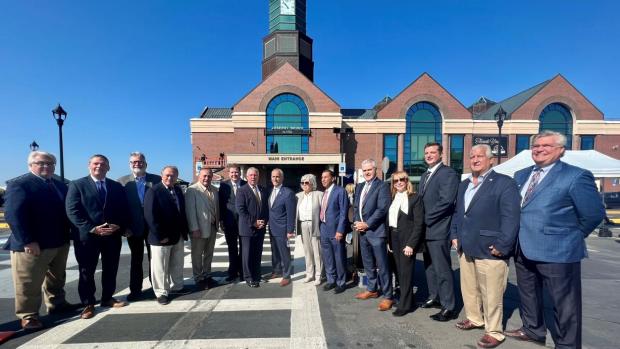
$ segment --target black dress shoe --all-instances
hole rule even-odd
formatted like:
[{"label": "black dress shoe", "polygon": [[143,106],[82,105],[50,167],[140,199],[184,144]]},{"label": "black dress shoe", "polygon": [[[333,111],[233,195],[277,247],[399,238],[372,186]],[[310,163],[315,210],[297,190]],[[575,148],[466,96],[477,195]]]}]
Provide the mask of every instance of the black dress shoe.
[{"label": "black dress shoe", "polygon": [[504,331],[504,334],[508,337],[509,337],[522,341],[527,341],[532,342],[539,345],[545,345],[546,341],[543,337],[543,339],[536,339],[528,336],[526,332],[522,329],[524,328],[521,328],[513,330],[508,330]]},{"label": "black dress shoe", "polygon": [[333,289],[337,286],[333,283],[328,283],[324,285],[323,288],[324,291],[328,291]]},{"label": "black dress shoe", "polygon": [[205,289],[210,289],[218,287],[220,284],[216,280],[211,277],[210,277],[206,279],[206,285]]},{"label": "black dress shoe", "polygon": [[126,300],[130,302],[133,302],[142,300],[142,294],[140,293],[129,293],[131,294],[127,295]]},{"label": "black dress shoe", "polygon": [[434,308],[441,309],[441,306],[439,302],[435,300],[431,299],[428,300],[419,305],[420,308]]},{"label": "black dress shoe", "polygon": [[451,310],[443,309],[438,313],[430,316],[430,318],[436,321],[445,322],[452,320],[457,318],[458,314]]},{"label": "black dress shoe", "polygon": [[346,287],[342,286],[336,286],[334,289],[334,293],[337,294],[343,293],[346,289]]},{"label": "black dress shoe", "polygon": [[48,314],[52,315],[55,314],[64,314],[77,311],[79,309],[83,307],[83,305],[79,304],[74,304],[66,302],[64,302],[52,308],[48,309]]},{"label": "black dress shoe", "polygon": [[404,309],[398,308],[391,314],[396,317],[401,317],[409,313],[411,311]]},{"label": "black dress shoe", "polygon": [[168,297],[164,295],[157,297],[157,302],[162,305],[166,305],[170,303],[170,302]]}]

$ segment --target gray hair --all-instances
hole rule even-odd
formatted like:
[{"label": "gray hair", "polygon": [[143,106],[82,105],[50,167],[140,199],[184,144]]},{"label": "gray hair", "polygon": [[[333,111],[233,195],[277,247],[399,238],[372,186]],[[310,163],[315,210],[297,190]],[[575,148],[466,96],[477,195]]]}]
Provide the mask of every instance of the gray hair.
[{"label": "gray hair", "polygon": [[317,185],[316,176],[313,174],[306,174],[302,176],[300,180],[302,182],[308,181],[309,182],[313,192],[314,191],[315,191],[317,187]]},{"label": "gray hair", "polygon": [[28,165],[30,165],[36,161],[34,160],[38,157],[47,158],[51,160],[55,165],[56,163],[56,157],[52,154],[47,152],[41,151],[33,151],[29,154],[28,159]]},{"label": "gray hair", "polygon": [[163,173],[166,169],[170,169],[174,171],[177,176],[178,176],[179,172],[178,168],[175,166],[171,165],[167,165],[163,167],[161,172]]},{"label": "gray hair", "polygon": [[532,144],[537,140],[541,138],[548,137],[555,137],[556,143],[556,144],[560,146],[565,147],[567,142],[566,136],[561,133],[554,131],[549,130],[545,130],[532,137],[531,144]]},{"label": "gray hair", "polygon": [[375,169],[377,168],[376,161],[374,159],[370,158],[362,161],[361,165],[363,166],[364,165],[369,164]]},{"label": "gray hair", "polygon": [[141,161],[146,161],[145,155],[141,152],[135,151],[136,152],[132,152],[129,154],[130,160],[133,157],[139,157]]},{"label": "gray hair", "polygon": [[282,169],[278,168],[274,168],[272,171],[273,174],[274,171],[278,171],[279,172],[281,177],[284,178],[284,174]]},{"label": "gray hair", "polygon": [[213,170],[210,168],[205,167],[201,168],[199,172],[207,171],[209,174],[213,175]]},{"label": "gray hair", "polygon": [[251,171],[255,172],[260,175],[260,171],[255,167],[249,167],[246,171],[246,177],[248,172],[249,173]]},{"label": "gray hair", "polygon": [[493,157],[492,151],[490,146],[487,144],[476,144],[478,145],[474,145],[471,149],[470,154],[474,152],[475,150],[479,149],[483,149],[484,151],[485,156],[489,159],[492,159]]}]

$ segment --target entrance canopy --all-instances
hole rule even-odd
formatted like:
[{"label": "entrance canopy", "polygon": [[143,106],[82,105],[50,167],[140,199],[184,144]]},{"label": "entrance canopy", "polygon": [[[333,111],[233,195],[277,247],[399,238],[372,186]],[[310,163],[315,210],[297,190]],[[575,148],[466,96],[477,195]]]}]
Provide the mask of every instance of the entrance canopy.
[{"label": "entrance canopy", "polygon": [[[594,150],[567,150],[561,160],[566,163],[586,169],[592,172],[595,178],[614,177],[620,177],[620,161]],[[531,150],[524,150],[506,162],[492,168],[497,172],[513,177],[514,173],[519,170],[529,166],[534,165],[531,155]]]}]

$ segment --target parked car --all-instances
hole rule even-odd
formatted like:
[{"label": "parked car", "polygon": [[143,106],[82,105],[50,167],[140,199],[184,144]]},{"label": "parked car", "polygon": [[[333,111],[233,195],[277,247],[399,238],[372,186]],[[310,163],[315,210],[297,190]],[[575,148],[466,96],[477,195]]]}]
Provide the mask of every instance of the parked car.
[{"label": "parked car", "polygon": [[611,192],[607,193],[603,193],[603,200],[606,209],[616,208],[620,208],[620,192]]}]

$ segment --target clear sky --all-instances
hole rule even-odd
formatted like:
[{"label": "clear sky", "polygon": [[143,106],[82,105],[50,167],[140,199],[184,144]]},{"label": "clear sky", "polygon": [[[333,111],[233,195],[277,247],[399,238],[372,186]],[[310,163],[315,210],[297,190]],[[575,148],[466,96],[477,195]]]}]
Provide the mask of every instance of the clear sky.
[{"label": "clear sky", "polygon": [[[261,81],[261,40],[268,32],[268,0],[225,1],[197,0],[68,1],[3,0],[1,4],[0,39],[0,183],[27,171],[26,158],[33,139],[45,150],[58,154],[58,129],[50,111],[60,102],[69,114],[64,128],[66,177],[72,180],[87,174],[87,158],[94,153],[105,153],[111,160],[111,179],[128,173],[128,153],[137,150],[146,152],[151,172],[158,172],[166,164],[178,165],[183,179],[191,179],[192,165],[189,119],[198,116],[205,107],[230,107]],[[370,108],[386,95],[394,96],[426,71],[466,106],[483,96],[499,101],[561,73],[609,118],[620,118],[620,20],[620,1],[539,1],[465,1],[413,1],[308,0],[307,34],[314,39],[315,83],[344,108]]]}]

